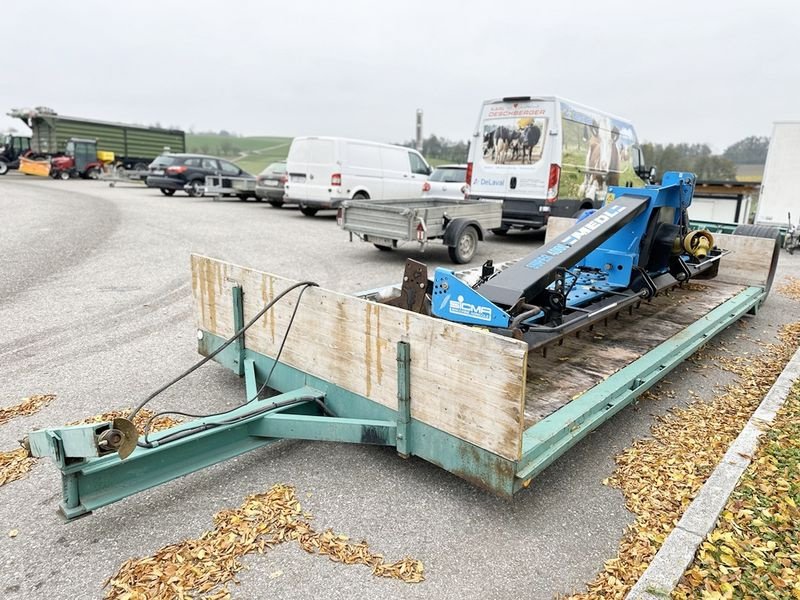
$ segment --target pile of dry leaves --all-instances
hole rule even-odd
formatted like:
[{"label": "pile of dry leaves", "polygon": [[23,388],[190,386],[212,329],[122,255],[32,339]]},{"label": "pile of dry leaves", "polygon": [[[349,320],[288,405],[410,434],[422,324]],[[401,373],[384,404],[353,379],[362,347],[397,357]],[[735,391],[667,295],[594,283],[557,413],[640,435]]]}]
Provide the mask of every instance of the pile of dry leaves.
[{"label": "pile of dry leaves", "polygon": [[800,531],[797,526],[800,519],[800,387],[797,383],[769,431],[762,438],[757,455],[729,499],[716,528],[707,537],[674,594],[675,599],[704,598],[717,599],[738,597],[771,599],[788,598],[800,599]]},{"label": "pile of dry leaves", "polygon": [[738,381],[729,385],[722,395],[710,402],[695,402],[684,408],[673,409],[652,428],[652,438],[638,441],[616,458],[617,468],[605,484],[622,489],[627,508],[635,515],[635,520],[625,533],[620,543],[617,557],[606,562],[603,570],[588,587],[587,593],[573,595],[571,600],[605,598],[622,599],[642,574],[684,511],[776,379],[800,343],[800,322],[782,327],[778,343],[766,345],[760,355],[717,359],[722,367],[739,375]]},{"label": "pile of dry leaves", "polygon": [[[38,460],[28,456],[23,447],[13,450],[0,452],[0,486],[24,478]],[[56,396],[34,396],[17,405],[28,412],[19,412],[16,416],[24,414],[33,414]],[[118,417],[126,417],[131,410],[118,410],[95,415],[68,425],[75,425],[110,421]],[[155,420],[151,426],[151,431],[157,431],[169,428],[180,422],[167,416],[163,416]],[[139,412],[133,422],[142,434],[144,425],[154,414],[145,409]],[[42,401],[33,408],[34,404],[26,401],[35,398],[49,398],[46,402]],[[11,411],[15,406],[4,411]]]},{"label": "pile of dry leaves", "polygon": [[410,583],[424,581],[423,566],[420,561],[407,557],[397,562],[386,564],[382,555],[373,553],[366,542],[351,543],[348,537],[328,530],[317,533],[308,522],[312,515],[304,514],[293,487],[276,484],[267,493],[248,496],[240,508],[220,511],[214,518],[214,528],[205,532],[196,539],[190,539],[162,548],[151,556],[128,560],[108,582],[105,597],[116,600],[164,600],[202,595],[203,598],[218,600],[231,597],[226,587],[244,567],[240,559],[247,554],[264,551],[284,542],[297,541],[306,552],[328,556],[331,560],[348,564],[361,564],[371,567],[373,575],[394,578]]},{"label": "pile of dry leaves", "polygon": [[3,425],[13,419],[22,416],[27,416],[35,413],[55,399],[56,396],[51,394],[40,394],[25,398],[17,404],[6,408],[0,408],[0,425]]},{"label": "pile of dry leaves", "polygon": [[785,278],[778,289],[778,292],[792,299],[800,301],[800,278],[790,276]]}]

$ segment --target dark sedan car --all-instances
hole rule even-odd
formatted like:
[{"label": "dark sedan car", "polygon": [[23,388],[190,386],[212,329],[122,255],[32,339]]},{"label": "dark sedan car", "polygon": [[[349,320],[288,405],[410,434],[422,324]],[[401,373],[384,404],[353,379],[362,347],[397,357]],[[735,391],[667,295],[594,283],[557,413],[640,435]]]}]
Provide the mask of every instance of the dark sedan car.
[{"label": "dark sedan car", "polygon": [[256,194],[259,199],[266,199],[273,207],[281,207],[284,203],[284,187],[287,180],[287,170],[285,161],[280,161],[271,164],[262,171],[256,178]]},{"label": "dark sedan car", "polygon": [[[191,154],[164,154],[155,159],[148,167],[149,173],[146,179],[146,186],[154,188],[158,188],[164,195],[171,196],[177,191],[186,191],[189,196],[196,197],[202,196],[205,191],[205,180],[207,176],[255,178],[232,163],[215,157]],[[246,199],[251,193],[240,198]]]}]

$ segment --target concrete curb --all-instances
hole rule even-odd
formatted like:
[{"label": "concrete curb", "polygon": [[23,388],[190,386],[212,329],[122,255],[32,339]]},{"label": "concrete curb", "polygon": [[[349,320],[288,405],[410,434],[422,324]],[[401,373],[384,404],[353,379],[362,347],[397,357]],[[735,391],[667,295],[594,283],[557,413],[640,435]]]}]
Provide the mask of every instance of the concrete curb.
[{"label": "concrete curb", "polygon": [[687,509],[648,567],[627,595],[625,600],[663,600],[669,597],[685,571],[693,561],[696,551],[705,538],[715,527],[719,516],[742,475],[750,464],[757,449],[759,437],[773,421],[777,412],[784,403],[795,381],[800,379],[800,349],[798,349],[739,435],[731,445],[696,497]]}]

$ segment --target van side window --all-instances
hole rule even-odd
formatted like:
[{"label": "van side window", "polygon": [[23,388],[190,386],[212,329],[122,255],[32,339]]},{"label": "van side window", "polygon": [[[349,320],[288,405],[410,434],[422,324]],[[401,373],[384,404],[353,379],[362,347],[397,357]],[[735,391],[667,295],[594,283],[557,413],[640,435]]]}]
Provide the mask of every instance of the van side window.
[{"label": "van side window", "polygon": [[411,164],[411,169],[412,173],[424,175],[428,175],[429,171],[428,167],[418,154],[413,152],[409,152],[409,157]]}]

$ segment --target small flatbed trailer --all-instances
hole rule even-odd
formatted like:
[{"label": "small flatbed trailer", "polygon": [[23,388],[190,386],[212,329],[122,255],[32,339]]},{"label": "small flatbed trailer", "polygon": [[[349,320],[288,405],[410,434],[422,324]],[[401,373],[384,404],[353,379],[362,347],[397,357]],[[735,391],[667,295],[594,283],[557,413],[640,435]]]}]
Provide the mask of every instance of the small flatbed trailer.
[{"label": "small flatbed trailer", "polygon": [[[509,499],[575,444],[647,390],[717,334],[746,314],[755,314],[768,296],[780,251],[776,231],[763,238],[754,229],[716,235],[716,244],[692,247],[705,256],[693,261],[670,250],[676,241],[710,241],[710,235],[665,222],[665,214],[684,221],[674,210],[678,199],[685,208],[691,198],[692,178],[682,173],[673,184],[637,189],[617,188],[622,196],[587,220],[551,219],[544,246],[516,262],[455,273],[439,269],[431,282],[423,265],[408,260],[402,284],[351,295],[199,255],[191,256],[192,290],[199,353],[244,378],[245,403],[222,416],[212,415],[139,437],[129,420],[34,431],[25,442],[32,455],[52,457],[62,471],[62,513],[70,520],[133,494],[281,439],[321,440],[393,446],[401,457],[417,456],[487,490]],[[526,302],[517,302],[496,325],[472,326],[431,314],[448,309],[459,319],[485,319],[488,298],[498,302],[516,284],[525,287]],[[622,292],[605,278],[644,246],[651,252],[647,270],[632,266],[633,283]],[[439,303],[446,282],[458,297]],[[606,271],[591,266],[597,257],[609,261]],[[587,285],[569,284],[569,279],[595,278]],[[669,271],[651,266],[669,261]],[[633,252],[618,250],[620,242]]]},{"label": "small flatbed trailer", "polygon": [[214,175],[205,177],[204,195],[212,197],[215,200],[225,196],[235,196],[242,200],[246,200],[250,197],[256,198],[255,192],[256,180],[254,177],[241,177],[221,175]]},{"label": "small flatbed trailer", "polygon": [[351,242],[354,235],[366,242],[373,243],[379,250],[390,250],[405,242],[417,242],[423,251],[430,240],[439,239],[447,246],[450,258],[456,264],[468,263],[474,255],[479,240],[484,240],[485,231],[500,227],[502,219],[502,203],[482,200],[459,200],[432,198],[422,198],[413,200],[398,200],[394,199],[362,201],[348,200],[338,209],[337,222],[344,230],[350,232]]}]

